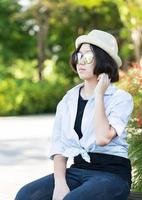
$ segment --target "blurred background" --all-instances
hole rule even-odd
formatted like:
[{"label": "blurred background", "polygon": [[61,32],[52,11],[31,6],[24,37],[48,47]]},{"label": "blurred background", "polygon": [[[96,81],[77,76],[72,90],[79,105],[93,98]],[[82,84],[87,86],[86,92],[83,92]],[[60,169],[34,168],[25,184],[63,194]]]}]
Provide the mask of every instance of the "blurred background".
[{"label": "blurred background", "polygon": [[135,107],[130,121],[127,128],[128,133],[127,140],[129,144],[129,156],[131,159],[133,167],[133,180],[132,191],[142,191],[142,91],[142,11],[141,0],[81,0],[1,0],[0,3],[0,175],[1,179],[0,188],[0,200],[12,200],[18,189],[24,184],[37,178],[52,172],[52,163],[47,160],[47,155],[57,103],[63,96],[68,89],[81,82],[70,66],[70,56],[75,47],[74,42],[77,36],[88,32],[93,29],[99,29],[110,32],[117,38],[119,46],[119,54],[123,61],[123,64],[119,71],[120,75],[120,81],[115,84],[119,87],[128,91],[133,95]]}]

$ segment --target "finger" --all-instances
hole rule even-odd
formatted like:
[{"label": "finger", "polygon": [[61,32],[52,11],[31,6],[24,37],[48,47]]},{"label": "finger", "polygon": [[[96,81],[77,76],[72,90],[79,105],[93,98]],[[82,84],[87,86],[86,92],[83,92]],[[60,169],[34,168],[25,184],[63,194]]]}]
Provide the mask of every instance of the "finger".
[{"label": "finger", "polygon": [[108,75],[108,74],[104,77],[108,80],[111,80]]},{"label": "finger", "polygon": [[100,77],[100,78],[104,79],[105,77],[105,73],[103,73],[99,75]]},{"label": "finger", "polygon": [[110,85],[111,79],[108,79],[107,83],[108,81],[108,85],[109,83]]},{"label": "finger", "polygon": [[104,79],[104,83],[108,85],[109,84],[111,79],[110,80],[108,76],[105,76]]},{"label": "finger", "polygon": [[108,78],[109,78],[108,74],[105,74],[105,77]]},{"label": "finger", "polygon": [[103,78],[105,81],[109,79],[108,78],[107,74],[104,74]]},{"label": "finger", "polygon": [[100,80],[101,76],[99,75],[97,79],[98,80]]},{"label": "finger", "polygon": [[109,79],[109,78],[108,74],[105,74],[105,79]]}]

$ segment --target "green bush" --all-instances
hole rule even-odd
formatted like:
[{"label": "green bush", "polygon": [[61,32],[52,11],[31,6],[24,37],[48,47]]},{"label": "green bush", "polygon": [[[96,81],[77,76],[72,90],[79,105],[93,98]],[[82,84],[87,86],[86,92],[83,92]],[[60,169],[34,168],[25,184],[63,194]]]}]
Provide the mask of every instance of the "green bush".
[{"label": "green bush", "polygon": [[17,115],[33,114],[42,113],[48,113],[55,112],[55,109],[58,102],[62,97],[70,86],[69,85],[68,81],[64,81],[60,79],[55,81],[56,82],[50,82],[46,81],[34,83],[34,82],[26,80],[6,79],[0,82],[0,116]]},{"label": "green bush", "polygon": [[129,144],[129,156],[131,159],[133,169],[132,173],[133,175],[133,180],[132,189],[135,191],[141,191],[142,193],[142,125],[140,128],[138,125],[138,120],[135,118],[130,121],[128,129],[128,135],[127,140]]},{"label": "green bush", "polygon": [[129,68],[128,72],[123,76],[119,83],[119,87],[124,89],[131,93],[134,99],[134,110],[132,114],[132,116],[127,128],[128,133],[127,140],[129,144],[129,156],[131,160],[132,164],[132,168],[133,180],[132,189],[135,191],[141,191],[142,193],[142,70],[140,66],[136,64],[133,64],[131,68]]}]

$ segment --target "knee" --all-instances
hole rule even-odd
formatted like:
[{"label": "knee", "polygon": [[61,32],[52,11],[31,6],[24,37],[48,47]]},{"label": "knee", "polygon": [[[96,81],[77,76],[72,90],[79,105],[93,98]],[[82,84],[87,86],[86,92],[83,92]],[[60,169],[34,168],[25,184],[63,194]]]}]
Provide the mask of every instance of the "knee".
[{"label": "knee", "polygon": [[29,200],[30,198],[30,194],[29,190],[28,190],[26,185],[24,186],[18,191],[16,195],[15,200]]}]

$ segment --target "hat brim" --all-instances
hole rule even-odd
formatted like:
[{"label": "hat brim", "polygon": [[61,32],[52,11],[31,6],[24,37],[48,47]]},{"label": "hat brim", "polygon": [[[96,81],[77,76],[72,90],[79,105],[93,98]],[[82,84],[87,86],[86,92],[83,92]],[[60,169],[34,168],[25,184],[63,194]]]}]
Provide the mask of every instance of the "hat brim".
[{"label": "hat brim", "polygon": [[82,35],[78,37],[75,42],[75,47],[78,48],[80,44],[81,45],[83,43],[87,43],[95,45],[101,48],[102,49],[112,57],[116,63],[118,67],[121,67],[122,63],[121,59],[118,55],[113,53],[113,52],[109,47],[104,45],[101,40],[99,40],[96,38],[95,40],[90,37],[87,35]]}]

